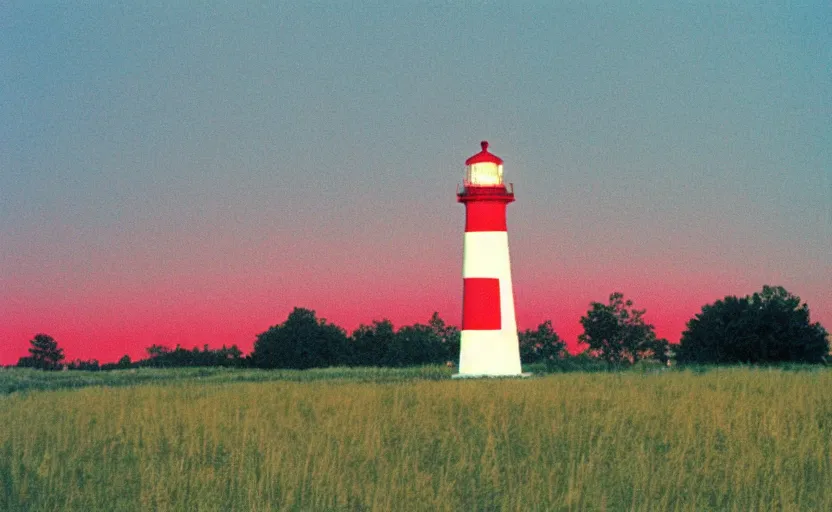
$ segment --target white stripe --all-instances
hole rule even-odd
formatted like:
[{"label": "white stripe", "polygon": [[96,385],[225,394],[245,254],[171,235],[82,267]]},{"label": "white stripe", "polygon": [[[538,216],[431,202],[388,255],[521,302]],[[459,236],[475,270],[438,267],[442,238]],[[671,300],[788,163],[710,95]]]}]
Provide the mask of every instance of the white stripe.
[{"label": "white stripe", "polygon": [[517,331],[512,283],[510,277],[507,279],[500,279],[501,323],[501,330],[512,333],[516,341]]},{"label": "white stripe", "polygon": [[493,277],[510,279],[511,275],[507,232],[466,232],[464,236],[463,253],[463,278],[472,277]]},{"label": "white stripe", "polygon": [[517,375],[522,373],[519,354],[519,346],[516,332],[510,333],[503,330],[497,331],[468,331],[461,332],[461,347],[459,369],[459,375],[480,375],[484,376]]}]

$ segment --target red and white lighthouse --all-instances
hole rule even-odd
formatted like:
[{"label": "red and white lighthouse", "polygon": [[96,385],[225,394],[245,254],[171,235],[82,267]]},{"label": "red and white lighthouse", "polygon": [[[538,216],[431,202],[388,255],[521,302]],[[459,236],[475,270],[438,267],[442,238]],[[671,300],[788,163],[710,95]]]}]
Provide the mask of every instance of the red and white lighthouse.
[{"label": "red and white lighthouse", "polygon": [[467,208],[463,249],[463,307],[459,371],[459,377],[494,376],[522,376],[512,285],[505,207],[514,200],[513,184],[506,185],[503,180],[503,160],[488,151],[488,141],[482,141],[482,151],[465,160],[466,173],[461,190],[457,191],[457,199]]}]

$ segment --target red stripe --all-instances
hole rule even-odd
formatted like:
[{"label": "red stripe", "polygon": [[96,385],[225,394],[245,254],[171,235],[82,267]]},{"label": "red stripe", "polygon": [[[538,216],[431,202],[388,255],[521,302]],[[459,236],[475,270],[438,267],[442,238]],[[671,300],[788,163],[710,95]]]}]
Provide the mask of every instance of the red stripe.
[{"label": "red stripe", "polygon": [[498,278],[464,278],[462,330],[501,330],[500,286]]},{"label": "red stripe", "polygon": [[458,195],[458,201],[464,203],[466,207],[466,232],[489,231],[507,231],[506,220],[506,205],[514,200],[513,189],[509,190],[504,186],[466,186]]},{"label": "red stripe", "polygon": [[506,218],[506,203],[494,201],[471,201],[465,203],[466,207],[466,223],[465,232],[471,232],[496,231],[507,231]]}]

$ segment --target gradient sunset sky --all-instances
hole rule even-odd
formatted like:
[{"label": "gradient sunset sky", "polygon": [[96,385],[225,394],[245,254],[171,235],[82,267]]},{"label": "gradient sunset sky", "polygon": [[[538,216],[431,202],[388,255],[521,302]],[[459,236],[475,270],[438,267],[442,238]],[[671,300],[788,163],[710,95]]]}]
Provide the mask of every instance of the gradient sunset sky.
[{"label": "gradient sunset sky", "polygon": [[193,346],[235,344],[248,353],[257,334],[283,321],[294,306],[306,307],[349,330],[385,316],[398,325],[427,321],[433,311],[457,326],[461,315],[463,208],[454,199],[465,161],[485,138],[504,161],[506,180],[514,183],[517,201],[509,206],[509,231],[518,321],[523,329],[551,318],[558,333],[573,345],[589,305],[617,290],[645,309],[658,334],[676,343],[685,324],[704,305],[728,295],[744,295],[779,284],[808,303],[814,319],[832,329],[832,5],[826,0],[791,6],[775,2],[510,2],[380,2],[359,7],[341,2],[286,2],[277,7],[240,2],[204,3],[154,2],[5,2],[0,9],[0,365],[17,362],[37,332],[53,335],[70,359],[142,358],[150,344]]}]

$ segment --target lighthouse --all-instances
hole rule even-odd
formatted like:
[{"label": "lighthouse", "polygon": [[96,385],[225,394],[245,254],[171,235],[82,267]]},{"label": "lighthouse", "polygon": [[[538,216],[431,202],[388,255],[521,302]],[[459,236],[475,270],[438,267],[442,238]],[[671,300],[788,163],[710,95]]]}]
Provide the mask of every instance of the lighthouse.
[{"label": "lighthouse", "polygon": [[462,186],[457,192],[457,200],[465,206],[466,216],[463,246],[463,299],[460,356],[458,377],[522,376],[509,255],[506,216],[506,206],[515,200],[512,184],[505,185],[503,178],[503,160],[488,151],[488,141],[482,141],[482,150],[466,160],[466,171]]}]

